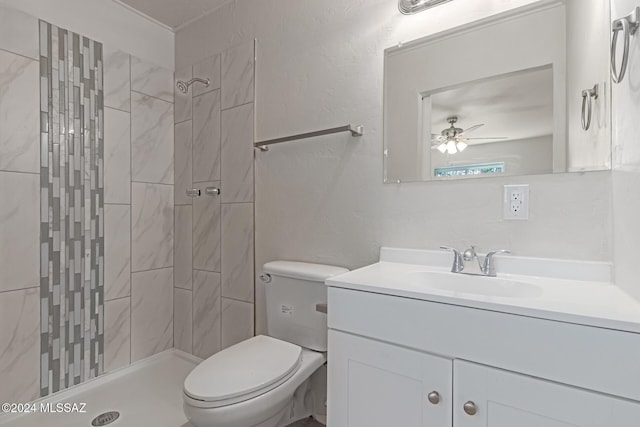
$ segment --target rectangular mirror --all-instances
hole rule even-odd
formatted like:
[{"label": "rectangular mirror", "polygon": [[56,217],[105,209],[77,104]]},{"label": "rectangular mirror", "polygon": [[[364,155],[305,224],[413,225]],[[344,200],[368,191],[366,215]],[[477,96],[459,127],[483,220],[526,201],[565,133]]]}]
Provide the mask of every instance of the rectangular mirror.
[{"label": "rectangular mirror", "polygon": [[[608,101],[609,94],[608,43],[609,3],[603,0],[569,0],[550,2],[527,7],[385,50],[384,149],[384,182],[389,183],[481,177],[525,175],[609,169],[611,162],[611,135]],[[582,115],[591,104],[591,123],[587,130],[582,129]],[[596,85],[599,92],[597,97],[587,96],[583,103],[583,91]]]}]

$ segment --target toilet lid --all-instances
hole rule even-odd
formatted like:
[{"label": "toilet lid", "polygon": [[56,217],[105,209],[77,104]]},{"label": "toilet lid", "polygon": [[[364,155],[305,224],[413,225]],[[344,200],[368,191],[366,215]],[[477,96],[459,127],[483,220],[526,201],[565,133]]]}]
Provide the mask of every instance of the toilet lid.
[{"label": "toilet lid", "polygon": [[198,365],[187,377],[184,384],[184,392],[190,397],[197,400],[208,402],[213,402],[232,399],[239,402],[238,397],[248,395],[255,396],[268,391],[278,386],[282,380],[291,376],[299,368],[302,356],[302,348],[293,344],[267,336],[260,335],[236,344],[213,355]]}]

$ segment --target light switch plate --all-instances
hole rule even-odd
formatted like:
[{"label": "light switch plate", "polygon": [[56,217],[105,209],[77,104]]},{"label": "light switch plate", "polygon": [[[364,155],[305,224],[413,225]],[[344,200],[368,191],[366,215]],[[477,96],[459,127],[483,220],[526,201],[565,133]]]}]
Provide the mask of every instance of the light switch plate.
[{"label": "light switch plate", "polygon": [[504,185],[503,210],[503,220],[528,220],[529,216],[529,185],[525,184],[525,185]]}]

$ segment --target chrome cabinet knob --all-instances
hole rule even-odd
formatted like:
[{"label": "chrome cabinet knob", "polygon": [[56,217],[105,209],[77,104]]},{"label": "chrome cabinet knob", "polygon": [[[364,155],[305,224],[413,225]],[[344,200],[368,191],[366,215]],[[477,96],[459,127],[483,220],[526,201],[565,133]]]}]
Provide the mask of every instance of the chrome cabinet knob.
[{"label": "chrome cabinet knob", "polygon": [[438,392],[437,391],[433,391],[429,393],[427,397],[428,397],[429,402],[435,405],[439,404],[440,400],[440,396]]},{"label": "chrome cabinet knob", "polygon": [[477,408],[476,404],[472,401],[467,401],[463,406],[465,413],[471,416],[475,415],[477,412]]}]

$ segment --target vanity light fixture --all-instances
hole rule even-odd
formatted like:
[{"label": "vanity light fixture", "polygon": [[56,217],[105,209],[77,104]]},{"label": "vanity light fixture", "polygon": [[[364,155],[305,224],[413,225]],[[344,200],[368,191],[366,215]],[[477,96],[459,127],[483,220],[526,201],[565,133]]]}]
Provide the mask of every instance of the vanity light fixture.
[{"label": "vanity light fixture", "polygon": [[451,1],[452,0],[399,0],[398,5],[400,12],[407,15],[414,14],[435,6]]}]

